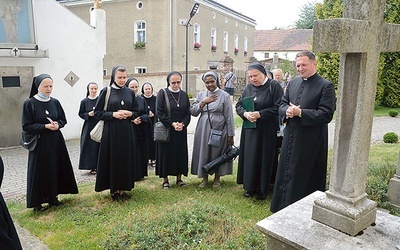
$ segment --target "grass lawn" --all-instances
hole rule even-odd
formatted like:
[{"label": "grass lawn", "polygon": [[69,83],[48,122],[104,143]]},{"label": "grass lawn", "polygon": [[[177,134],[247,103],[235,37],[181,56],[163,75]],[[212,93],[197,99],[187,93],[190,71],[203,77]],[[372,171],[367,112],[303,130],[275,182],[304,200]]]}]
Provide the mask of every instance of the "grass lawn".
[{"label": "grass lawn", "polygon": [[[244,198],[242,186],[236,184],[237,161],[235,162],[234,175],[222,177],[222,182],[220,188],[211,188],[212,180],[206,188],[197,188],[201,180],[191,175],[182,179],[189,185],[183,188],[174,185],[175,179],[170,178],[171,190],[161,190],[162,180],[150,172],[144,181],[136,182],[134,190],[128,193],[133,197],[129,200],[122,202],[113,202],[108,191],[98,193],[94,192],[94,183],[79,184],[79,195],[60,195],[60,200],[66,204],[59,207],[54,207],[42,213],[34,213],[31,209],[27,209],[24,200],[7,201],[11,215],[20,225],[28,230],[42,241],[51,249],[158,249],[265,249],[265,237],[254,227],[257,222],[271,215],[270,209],[271,193],[265,201]],[[400,144],[380,144],[371,146],[366,190],[369,198],[375,200],[380,207],[390,210],[392,214],[399,215],[389,204],[387,195],[388,183],[395,173],[400,149]],[[235,119],[235,126],[240,126],[242,121],[236,114]],[[330,168],[332,160],[332,155],[329,151],[328,168]],[[379,113],[383,115],[387,114],[387,110],[379,108]]]},{"label": "grass lawn", "polygon": [[[94,193],[94,183],[87,183],[79,185],[79,195],[60,195],[61,200],[66,204],[60,207],[54,207],[42,213],[35,213],[30,209],[25,208],[25,201],[9,201],[8,206],[13,218],[23,227],[27,229],[52,249],[236,249],[263,249],[265,245],[264,236],[254,227],[257,222],[267,217],[271,214],[269,210],[271,195],[264,201],[244,198],[242,186],[236,184],[236,171],[234,175],[222,177],[222,186],[218,188],[212,188],[210,183],[206,188],[197,188],[201,180],[192,175],[184,179],[189,186],[183,188],[172,185],[170,190],[161,190],[161,184],[162,180],[152,173],[142,181],[136,183],[130,200],[123,202],[112,202],[108,192]],[[371,146],[367,184],[367,191],[369,198],[378,202],[378,206],[388,209],[393,213],[399,215],[391,207],[387,200],[387,194],[388,182],[394,175],[398,159],[400,144],[380,144]],[[170,179],[170,184],[174,183],[175,179]],[[331,152],[328,161],[332,162]]]}]

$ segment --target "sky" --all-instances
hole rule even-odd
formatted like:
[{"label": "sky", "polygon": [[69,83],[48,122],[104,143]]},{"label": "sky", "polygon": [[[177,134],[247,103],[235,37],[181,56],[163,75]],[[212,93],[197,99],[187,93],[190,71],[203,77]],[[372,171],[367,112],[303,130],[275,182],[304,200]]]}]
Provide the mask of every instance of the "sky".
[{"label": "sky", "polygon": [[[289,28],[289,26],[293,26],[295,22],[299,19],[299,15],[302,5],[315,0],[214,0],[228,7],[253,19],[255,19],[257,24],[256,27],[257,30],[265,30],[277,28]],[[323,0],[318,0],[314,2],[321,2]]]}]

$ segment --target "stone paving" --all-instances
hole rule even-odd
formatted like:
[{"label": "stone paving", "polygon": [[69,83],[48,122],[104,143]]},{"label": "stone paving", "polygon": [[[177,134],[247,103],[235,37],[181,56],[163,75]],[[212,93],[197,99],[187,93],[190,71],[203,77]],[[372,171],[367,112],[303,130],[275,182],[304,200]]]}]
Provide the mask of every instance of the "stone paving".
[{"label": "stone paving", "polygon": [[[4,179],[0,190],[3,195],[5,200],[14,199],[25,199],[27,174],[27,164],[28,152],[20,146],[16,147],[0,149],[0,154],[4,162]],[[400,117],[376,117],[374,119],[371,137],[371,143],[379,143],[383,141],[383,135],[388,132],[394,132],[400,135]],[[95,180],[95,176],[88,173],[88,171],[82,171],[78,169],[79,153],[79,140],[70,140],[66,142],[74,170],[75,176],[78,183],[86,182]],[[24,249],[48,249],[42,243],[31,236],[27,230],[16,225],[23,245]],[[189,162],[191,156],[193,140],[193,135],[197,121],[197,117],[192,117],[188,130]],[[332,147],[334,135],[335,123],[331,122],[329,125],[329,146]],[[235,145],[239,145],[240,139],[240,128],[236,128]]]}]

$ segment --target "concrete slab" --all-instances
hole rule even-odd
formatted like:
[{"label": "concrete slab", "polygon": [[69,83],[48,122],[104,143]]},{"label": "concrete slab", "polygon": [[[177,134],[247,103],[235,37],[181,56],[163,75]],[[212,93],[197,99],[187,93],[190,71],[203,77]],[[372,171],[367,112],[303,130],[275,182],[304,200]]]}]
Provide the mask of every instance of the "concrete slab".
[{"label": "concrete slab", "polygon": [[371,226],[364,230],[362,234],[354,237],[350,236],[311,219],[312,210],[315,199],[326,196],[324,192],[317,191],[310,195],[278,212],[257,223],[257,228],[265,234],[267,238],[267,249],[279,250],[280,249],[298,249],[327,250],[348,249],[355,250],[359,249],[368,250],[373,250],[377,249],[384,250],[400,250],[400,218],[378,210],[376,220],[376,226]]}]

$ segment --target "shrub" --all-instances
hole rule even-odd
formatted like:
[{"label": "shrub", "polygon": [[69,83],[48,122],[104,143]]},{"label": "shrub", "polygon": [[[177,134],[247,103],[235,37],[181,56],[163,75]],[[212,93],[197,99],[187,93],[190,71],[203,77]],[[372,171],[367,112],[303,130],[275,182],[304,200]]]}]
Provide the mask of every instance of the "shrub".
[{"label": "shrub", "polygon": [[396,117],[398,115],[398,111],[396,110],[389,110],[388,113],[390,117]]},{"label": "shrub", "polygon": [[386,133],[383,137],[383,141],[386,143],[397,143],[398,141],[398,135],[396,133],[392,132],[390,132]]}]

